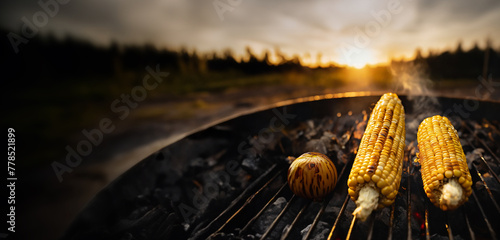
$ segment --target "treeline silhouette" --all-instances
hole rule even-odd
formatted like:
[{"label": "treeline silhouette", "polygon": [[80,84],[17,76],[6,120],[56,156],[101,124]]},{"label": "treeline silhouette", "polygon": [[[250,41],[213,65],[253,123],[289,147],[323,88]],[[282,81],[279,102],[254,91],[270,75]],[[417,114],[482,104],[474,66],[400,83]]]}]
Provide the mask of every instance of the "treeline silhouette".
[{"label": "treeline silhouette", "polygon": [[[245,74],[253,74],[276,73],[294,71],[303,71],[310,68],[302,64],[298,56],[287,57],[278,50],[274,51],[278,62],[270,63],[270,52],[266,51],[263,57],[257,57],[249,46],[246,50],[246,55],[241,61],[237,61],[232,51],[228,49],[221,52],[216,52],[200,54],[195,50],[191,51],[185,50],[157,49],[149,43],[141,46],[135,45],[120,45],[113,43],[108,47],[97,46],[89,42],[69,37],[58,39],[51,35],[45,36],[38,36],[19,46],[20,52],[15,54],[7,37],[8,32],[1,30],[3,46],[1,57],[1,64],[13,82],[48,84],[79,80],[86,81],[110,79],[128,72],[144,73],[145,67],[160,64],[162,68],[174,73],[185,74],[201,74],[213,72],[225,72],[230,71]],[[469,50],[463,51],[460,41],[455,51],[431,52],[426,57],[422,57],[421,50],[417,50],[416,57],[412,62],[418,62],[426,66],[431,79],[470,79],[482,74],[486,63],[488,72],[496,76],[500,75],[500,60],[499,53],[491,47],[480,49],[477,44]],[[402,61],[393,60],[391,64],[401,64]],[[327,68],[340,68],[333,64]]]},{"label": "treeline silhouette", "polygon": [[[480,76],[487,76],[491,75],[497,79],[500,75],[500,53],[493,48],[490,40],[486,40],[486,47],[482,50],[476,42],[472,48],[464,52],[461,41],[459,41],[455,50],[451,51],[447,50],[442,52],[429,51],[427,56],[423,58],[421,49],[417,49],[415,53],[415,58],[409,62],[423,66],[432,80],[438,81],[444,79],[475,79]],[[390,64],[403,64],[408,62],[404,61],[399,61],[393,60]]]},{"label": "treeline silhouette", "polygon": [[159,63],[162,70],[180,74],[202,74],[210,72],[218,72],[233,71],[245,74],[258,74],[274,72],[301,71],[305,69],[297,55],[290,59],[277,51],[277,57],[281,60],[277,63],[272,65],[269,59],[270,53],[266,52],[263,57],[257,57],[249,46],[247,47],[245,60],[237,61],[232,51],[228,49],[220,53],[213,52],[200,55],[195,50],[191,51],[184,49],[177,50],[159,49],[150,44],[140,45],[120,45],[113,43],[108,47],[97,46],[89,42],[69,37],[58,39],[52,35],[40,36],[30,39],[28,43],[19,45],[19,52],[15,54],[7,37],[8,32],[1,31],[3,48],[0,60],[4,70],[9,75],[11,80],[18,82],[49,83],[58,83],[62,81],[81,79],[87,82],[99,75],[98,79],[109,78],[129,72],[144,73],[146,66],[155,66]]}]

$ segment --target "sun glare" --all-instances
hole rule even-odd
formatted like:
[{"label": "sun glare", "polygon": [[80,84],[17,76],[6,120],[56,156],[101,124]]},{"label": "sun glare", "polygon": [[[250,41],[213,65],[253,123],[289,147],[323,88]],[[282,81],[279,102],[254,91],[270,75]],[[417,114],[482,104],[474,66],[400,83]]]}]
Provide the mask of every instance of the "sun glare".
[{"label": "sun glare", "polygon": [[345,56],[342,62],[339,62],[342,64],[359,69],[363,69],[366,65],[371,64],[377,64],[381,62],[381,61],[376,59],[374,52],[371,50],[366,49],[362,49],[357,52],[352,52],[350,56]]}]

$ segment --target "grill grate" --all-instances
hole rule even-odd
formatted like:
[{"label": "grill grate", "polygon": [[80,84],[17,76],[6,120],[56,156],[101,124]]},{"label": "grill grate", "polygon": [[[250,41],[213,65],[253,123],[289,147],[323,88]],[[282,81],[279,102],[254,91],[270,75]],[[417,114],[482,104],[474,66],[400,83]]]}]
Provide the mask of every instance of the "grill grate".
[{"label": "grill grate", "polygon": [[[275,239],[278,235],[282,239],[295,239],[300,233],[303,239],[352,239],[362,237],[368,239],[379,238],[381,234],[379,230],[386,216],[381,210],[374,212],[366,222],[360,223],[352,214],[352,202],[347,194],[346,181],[354,158],[352,157],[343,167],[339,175],[337,186],[334,191],[321,204],[301,199],[292,194],[286,183],[286,166],[276,164],[258,179],[253,184],[262,186],[247,197],[246,191],[236,198],[231,205],[205,227],[192,237],[192,239],[216,238],[226,236],[220,233],[233,233],[232,236],[244,238],[248,232],[252,232],[252,227],[273,203],[281,196],[289,196],[287,203],[259,239]],[[400,192],[395,203],[390,208],[388,223],[382,232],[386,234],[387,239],[395,239],[395,216],[401,214],[400,209],[405,208],[406,214],[402,217],[407,223],[397,226],[405,226],[406,229],[399,229],[398,238],[404,231],[408,240],[417,237],[432,239],[434,235],[446,234],[450,240],[458,235],[465,234],[469,239],[484,238],[496,239],[497,221],[492,223],[491,216],[500,217],[500,207],[487,182],[484,175],[488,175],[496,180],[496,184],[500,185],[500,181],[492,166],[494,162],[486,160],[482,152],[476,150],[480,147],[486,149],[488,155],[498,163],[500,161],[492,149],[478,135],[469,125],[482,126],[476,122],[466,122],[461,120],[458,130],[467,143],[468,154],[477,154],[477,162],[468,160],[471,172],[484,189],[473,188],[472,198],[463,206],[451,213],[443,212],[435,208],[427,201],[422,201],[426,197],[421,188],[421,182],[418,164],[413,162],[416,157],[416,145],[415,140],[406,147],[404,174],[405,183],[401,183]],[[337,206],[341,209],[329,227],[327,232],[323,231],[318,234],[315,230],[325,214],[327,208],[336,204],[332,197],[345,199]],[[257,208],[256,198],[273,185],[276,185],[274,192],[264,205],[239,228],[237,221],[241,221],[243,212],[248,208]],[[360,140],[352,137],[356,126],[354,126],[339,135],[344,136],[346,151],[356,151],[347,147],[357,147]],[[478,191],[485,192],[494,207],[493,213],[485,214],[484,200],[480,201],[477,195]],[[483,229],[471,224],[471,219],[480,219],[484,221],[487,231],[487,236]],[[484,125],[492,131],[498,131],[493,124],[487,121]],[[351,224],[341,226],[340,222],[346,221],[345,216]],[[482,173],[476,165],[481,164],[486,171]],[[295,205],[299,205],[300,210],[296,212],[291,209]],[[300,227],[307,223],[311,224],[300,232]],[[305,215],[314,211],[313,218]],[[458,223],[457,216],[461,216],[462,223]],[[421,227],[420,229],[412,226],[412,222]],[[416,202],[412,200],[420,196],[420,200]],[[244,200],[243,204],[235,203]],[[234,212],[230,217],[228,212]],[[285,217],[291,214],[295,217]],[[423,224],[418,224],[423,218]],[[406,195],[406,200],[401,198]],[[471,216],[470,212],[476,212]],[[414,204],[418,204],[415,209]],[[423,210],[417,209],[423,207]]]}]

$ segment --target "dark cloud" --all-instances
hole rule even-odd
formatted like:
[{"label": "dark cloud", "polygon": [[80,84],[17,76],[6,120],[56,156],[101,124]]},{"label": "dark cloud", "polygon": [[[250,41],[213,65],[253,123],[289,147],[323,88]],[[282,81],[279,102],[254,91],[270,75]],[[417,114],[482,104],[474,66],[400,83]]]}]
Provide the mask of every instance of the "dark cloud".
[{"label": "dark cloud", "polygon": [[[246,45],[250,45],[258,51],[279,47],[291,54],[299,54],[321,52],[334,58],[340,57],[338,48],[344,44],[353,44],[358,30],[363,30],[370,21],[375,21],[373,14],[387,10],[387,4],[391,1],[377,1],[277,0],[258,1],[252,0],[241,0],[241,4],[231,7],[231,11],[225,11],[222,21],[212,3],[216,1],[227,3],[227,0],[148,0],[143,1],[127,0],[70,0],[68,4],[61,6],[57,15],[51,19],[41,32],[51,32],[60,35],[69,34],[104,44],[108,43],[112,40],[125,43],[137,43],[150,42],[159,46],[196,48],[202,51],[219,50],[230,48],[242,54]],[[466,45],[489,36],[493,39],[500,39],[500,1],[493,0],[465,1],[400,0],[401,13],[391,15],[391,19],[387,26],[383,26],[378,34],[370,39],[370,43],[366,48],[378,55],[391,53],[407,54],[417,47],[442,47],[454,44],[461,38]],[[20,29],[22,16],[30,18],[37,11],[41,10],[37,2],[24,0],[18,1],[9,0],[3,2],[0,9],[1,26],[14,31]]]}]

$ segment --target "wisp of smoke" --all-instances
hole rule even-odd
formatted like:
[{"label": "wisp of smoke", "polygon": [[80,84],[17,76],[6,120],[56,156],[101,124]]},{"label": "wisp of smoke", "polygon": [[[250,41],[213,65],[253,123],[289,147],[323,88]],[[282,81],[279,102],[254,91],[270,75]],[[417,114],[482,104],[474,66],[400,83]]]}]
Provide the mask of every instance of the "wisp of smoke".
[{"label": "wisp of smoke", "polygon": [[408,100],[412,103],[412,111],[414,115],[411,119],[411,121],[406,123],[407,132],[416,133],[420,122],[427,117],[438,114],[440,109],[438,100],[431,90],[432,82],[427,76],[426,66],[424,64],[413,61],[414,62],[392,63],[391,70],[395,84],[394,90],[399,94],[407,95]]}]

